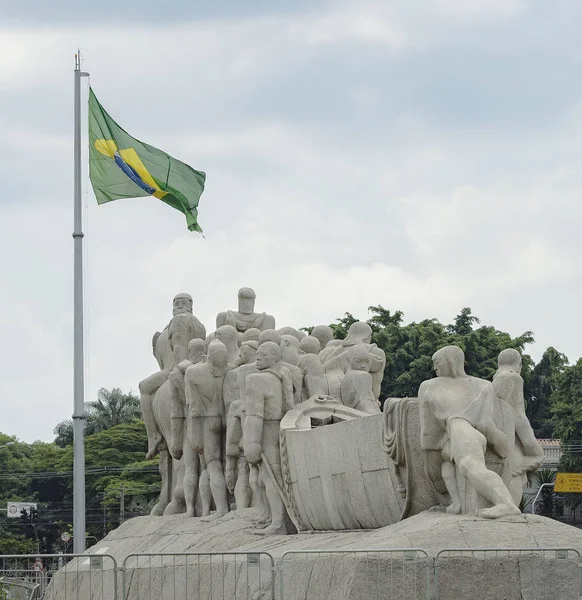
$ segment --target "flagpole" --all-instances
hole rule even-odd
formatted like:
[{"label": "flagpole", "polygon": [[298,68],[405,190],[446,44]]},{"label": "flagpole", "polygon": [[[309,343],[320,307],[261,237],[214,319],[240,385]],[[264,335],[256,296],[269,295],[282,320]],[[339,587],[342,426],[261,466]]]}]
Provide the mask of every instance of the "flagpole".
[{"label": "flagpole", "polygon": [[79,50],[75,57],[74,84],[74,255],[74,410],[73,414],[74,432],[73,504],[73,553],[82,553],[85,549],[85,461],[84,438],[85,419],[84,410],[84,361],[83,284],[83,247],[82,216],[81,156],[81,77],[89,75],[81,71],[81,56]]}]

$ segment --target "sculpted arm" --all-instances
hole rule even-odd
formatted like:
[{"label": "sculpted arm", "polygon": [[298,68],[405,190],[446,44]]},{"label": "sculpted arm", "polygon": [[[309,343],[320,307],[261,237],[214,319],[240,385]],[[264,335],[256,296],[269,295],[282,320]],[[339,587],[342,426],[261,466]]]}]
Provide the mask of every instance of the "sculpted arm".
[{"label": "sculpted arm", "polygon": [[174,316],[170,324],[169,334],[174,360],[174,365],[178,365],[183,361],[189,359],[188,348],[188,344],[192,338],[191,333],[191,322],[188,314],[180,314],[175,316]]},{"label": "sculpted arm", "polygon": [[236,483],[236,474],[237,464],[240,454],[240,442],[242,438],[241,411],[240,412],[241,404],[240,400],[234,400],[230,406],[228,413],[226,431],[226,455],[225,476],[228,489],[232,494]]},{"label": "sculpted arm", "polygon": [[536,456],[543,457],[543,450],[537,440],[525,411],[525,401],[523,393],[523,379],[516,373],[511,376],[509,383],[509,393],[506,395],[510,402],[515,414],[515,431],[517,437],[522,444],[524,455],[529,456]]},{"label": "sculpted arm", "polygon": [[249,374],[246,380],[246,394],[244,400],[245,414],[243,429],[244,449],[245,457],[250,464],[256,464],[261,461],[262,445],[262,437],[264,410],[265,396],[260,383],[260,376],[257,374]]},{"label": "sculpted arm", "polygon": [[431,397],[430,382],[426,381],[421,384],[418,394],[418,400],[420,417],[421,437],[421,445],[424,469],[429,480],[437,492],[442,494],[448,492],[445,483],[442,477],[442,468],[441,443],[445,432],[439,425],[436,420],[431,404]]},{"label": "sculpted arm", "polygon": [[196,377],[194,367],[191,367],[186,370],[185,377],[185,389],[187,404],[189,405],[188,422],[188,439],[192,450],[200,454],[203,454],[203,432],[204,410],[203,400],[196,382]]},{"label": "sculpted arm", "polygon": [[509,452],[507,439],[504,433],[497,428],[493,421],[493,411],[494,395],[493,386],[489,384],[484,387],[480,393],[476,401],[481,403],[481,416],[475,427],[486,437],[494,452],[502,458],[506,458]]}]

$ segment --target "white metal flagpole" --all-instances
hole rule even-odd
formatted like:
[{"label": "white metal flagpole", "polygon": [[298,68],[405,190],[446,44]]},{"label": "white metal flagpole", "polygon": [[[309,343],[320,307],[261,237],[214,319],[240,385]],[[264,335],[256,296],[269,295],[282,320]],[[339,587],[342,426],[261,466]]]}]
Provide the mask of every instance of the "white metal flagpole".
[{"label": "white metal flagpole", "polygon": [[83,255],[82,208],[81,161],[81,77],[89,75],[81,71],[81,56],[79,50],[75,57],[74,84],[74,255],[74,410],[73,414],[74,430],[73,505],[73,553],[82,553],[85,549],[85,470],[84,437],[85,420],[84,411],[84,371],[83,274]]}]

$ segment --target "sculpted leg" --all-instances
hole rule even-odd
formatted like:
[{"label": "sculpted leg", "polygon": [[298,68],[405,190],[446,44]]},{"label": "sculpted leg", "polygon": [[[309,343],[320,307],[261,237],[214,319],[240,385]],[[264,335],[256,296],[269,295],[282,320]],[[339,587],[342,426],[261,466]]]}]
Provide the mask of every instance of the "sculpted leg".
[{"label": "sculpted leg", "polygon": [[216,517],[223,516],[229,512],[228,498],[225,478],[220,460],[213,460],[207,463],[207,469],[210,481],[210,488],[216,507]]},{"label": "sculpted leg", "polygon": [[260,479],[259,469],[257,465],[250,465],[249,474],[249,484],[251,488],[253,497],[257,499],[259,511],[258,522],[261,523],[269,523],[271,519],[270,511],[264,487]]},{"label": "sculpted leg", "polygon": [[200,466],[201,472],[199,482],[199,488],[202,506],[202,516],[206,516],[210,515],[212,504],[212,493],[210,488],[210,484],[208,472],[205,461],[202,455],[199,455]]},{"label": "sculpted leg", "polygon": [[184,491],[184,474],[185,470],[183,461],[176,460],[169,456],[169,462],[173,475],[172,480],[175,481],[170,504],[165,508],[164,515],[168,515],[181,514],[186,512],[186,507]]},{"label": "sculpted leg", "polygon": [[238,460],[238,473],[234,493],[237,509],[249,508],[252,494],[249,482],[249,472],[247,463],[245,458],[242,455]]},{"label": "sculpted leg", "polygon": [[146,455],[146,460],[152,459],[159,453],[159,446],[163,440],[162,436],[158,430],[154,416],[152,406],[152,395],[142,393],[140,396],[140,400],[141,410],[148,438],[148,451]]},{"label": "sculpted leg", "polygon": [[[272,478],[267,472],[262,462],[260,465],[261,475],[264,479],[265,489],[271,512],[272,517],[271,524],[266,528],[261,531],[265,534],[278,534],[285,535],[288,533],[286,528],[285,521],[286,509]],[[282,485],[281,466],[277,464],[271,464],[271,468],[280,485]]]},{"label": "sculpted leg", "polygon": [[452,501],[451,505],[447,507],[446,512],[450,514],[460,514],[462,509],[462,504],[458,489],[456,475],[456,469],[453,463],[449,461],[444,461],[442,465],[442,476]]},{"label": "sculpted leg", "polygon": [[162,484],[158,503],[155,505],[150,514],[153,516],[162,516],[166,508],[170,502],[171,490],[171,470],[169,467],[170,456],[167,450],[163,450],[160,454],[159,466],[159,470],[161,477]]},{"label": "sculpted leg", "polygon": [[500,477],[495,473],[487,469],[482,461],[474,457],[469,457],[461,458],[460,465],[461,473],[466,477],[478,493],[494,505],[492,508],[483,509],[477,510],[477,516],[485,518],[497,518],[508,515],[515,514],[520,514],[520,511],[513,501],[512,496]]},{"label": "sculpted leg", "polygon": [[141,411],[148,437],[148,452],[145,458],[148,460],[153,458],[158,454],[160,445],[164,440],[158,429],[152,407],[154,394],[168,378],[170,372],[167,370],[155,373],[139,383]]},{"label": "sculpted leg", "polygon": [[186,516],[195,517],[195,506],[198,489],[199,469],[199,455],[194,452],[187,443],[184,446],[184,465],[185,467],[184,482],[183,486],[186,506]]}]

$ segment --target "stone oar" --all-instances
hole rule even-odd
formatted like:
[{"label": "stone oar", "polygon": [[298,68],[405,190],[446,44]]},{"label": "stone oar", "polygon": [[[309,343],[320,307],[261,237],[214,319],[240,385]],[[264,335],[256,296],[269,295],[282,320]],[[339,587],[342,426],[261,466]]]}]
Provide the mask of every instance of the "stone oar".
[{"label": "stone oar", "polygon": [[281,499],[287,511],[289,518],[297,530],[297,531],[301,531],[305,528],[298,522],[292,510],[289,502],[285,494],[281,488],[273,471],[264,453],[261,453],[261,459],[264,465],[268,475],[271,480]]}]

